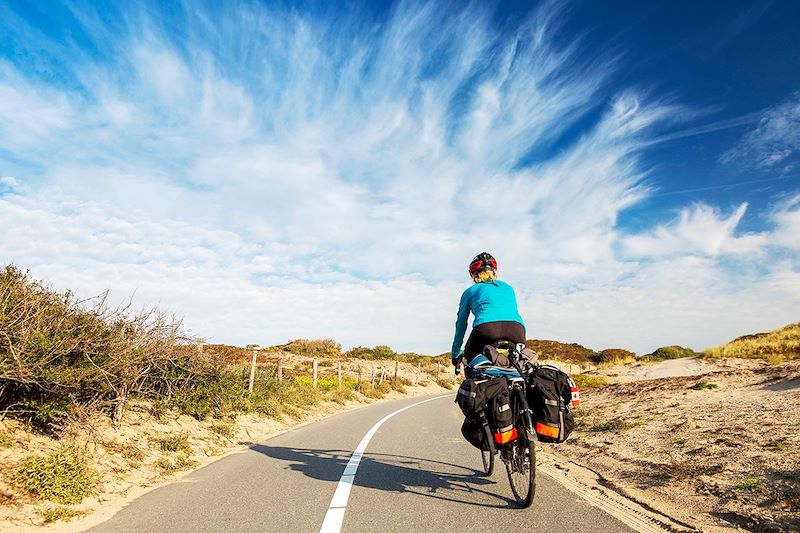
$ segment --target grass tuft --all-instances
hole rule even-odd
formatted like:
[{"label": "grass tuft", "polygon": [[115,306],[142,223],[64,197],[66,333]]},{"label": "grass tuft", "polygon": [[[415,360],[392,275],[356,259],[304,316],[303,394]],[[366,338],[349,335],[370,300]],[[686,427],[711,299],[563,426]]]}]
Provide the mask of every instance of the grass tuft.
[{"label": "grass tuft", "polygon": [[694,390],[704,390],[706,389],[711,390],[719,388],[717,384],[704,381],[700,381],[689,387]]},{"label": "grass tuft", "polygon": [[440,387],[444,388],[449,390],[453,388],[454,384],[451,378],[436,378],[435,381]]},{"label": "grass tuft", "polygon": [[189,442],[188,433],[182,432],[180,433],[170,433],[156,437],[154,440],[159,446],[162,451],[167,452],[176,452],[191,453],[192,451],[191,446]]},{"label": "grass tuft", "polygon": [[636,424],[620,418],[615,418],[610,420],[597,423],[587,428],[591,431],[600,432],[610,431],[617,432],[633,428]]},{"label": "grass tuft", "polygon": [[74,518],[84,516],[88,512],[80,510],[72,509],[68,507],[60,507],[62,506],[52,507],[48,506],[40,510],[44,524],[48,524],[60,521],[67,522]]},{"label": "grass tuft", "polygon": [[754,478],[748,478],[737,483],[736,483],[735,487],[737,490],[750,492],[757,487],[760,483],[758,479]]},{"label": "grass tuft", "polygon": [[222,422],[212,423],[209,428],[211,431],[221,436],[229,439],[233,439],[235,432],[235,426],[232,424]]}]

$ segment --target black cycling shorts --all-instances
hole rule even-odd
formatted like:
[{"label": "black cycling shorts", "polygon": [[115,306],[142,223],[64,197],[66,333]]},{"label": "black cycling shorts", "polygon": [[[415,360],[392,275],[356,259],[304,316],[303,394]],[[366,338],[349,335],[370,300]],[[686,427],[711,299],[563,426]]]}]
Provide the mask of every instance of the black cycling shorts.
[{"label": "black cycling shorts", "polygon": [[464,356],[466,363],[470,362],[474,357],[482,352],[485,345],[490,344],[499,340],[508,340],[518,343],[524,343],[526,339],[526,333],[525,328],[521,323],[514,321],[497,321],[483,323],[473,329],[466,343],[464,351]]}]

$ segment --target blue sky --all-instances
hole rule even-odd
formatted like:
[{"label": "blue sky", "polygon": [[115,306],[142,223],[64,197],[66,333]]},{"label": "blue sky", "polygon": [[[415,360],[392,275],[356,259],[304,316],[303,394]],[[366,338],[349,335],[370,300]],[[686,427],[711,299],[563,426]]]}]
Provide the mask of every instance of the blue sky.
[{"label": "blue sky", "polygon": [[515,286],[530,337],[579,342],[597,349],[618,346],[645,352],[673,342],[703,348],[742,334],[797,321],[800,311],[800,42],[794,23],[800,16],[795,2],[540,2],[273,3],[269,2],[9,2],[0,4],[0,226],[0,258],[31,270],[31,274],[88,297],[111,287],[113,302],[129,298],[182,315],[188,330],[213,342],[275,344],[299,337],[333,337],[346,346],[388,343],[401,350],[440,353],[448,350],[458,298],[468,282],[465,266],[478,251],[489,250],[500,259],[500,275]]}]

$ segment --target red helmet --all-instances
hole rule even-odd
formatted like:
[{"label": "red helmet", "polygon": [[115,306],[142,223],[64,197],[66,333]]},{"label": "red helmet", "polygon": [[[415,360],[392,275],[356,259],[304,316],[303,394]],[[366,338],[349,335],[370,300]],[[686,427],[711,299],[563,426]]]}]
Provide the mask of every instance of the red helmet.
[{"label": "red helmet", "polygon": [[482,252],[475,257],[471,262],[469,266],[469,274],[474,277],[476,273],[488,268],[493,270],[497,270],[497,261],[492,255],[486,252]]}]

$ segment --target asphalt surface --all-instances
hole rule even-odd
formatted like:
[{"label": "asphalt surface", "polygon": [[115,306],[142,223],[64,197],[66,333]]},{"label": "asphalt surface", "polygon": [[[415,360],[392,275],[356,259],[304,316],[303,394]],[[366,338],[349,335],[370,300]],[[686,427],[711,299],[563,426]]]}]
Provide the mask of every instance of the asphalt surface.
[{"label": "asphalt surface", "polygon": [[[371,439],[355,477],[342,528],[343,532],[391,531],[484,532],[535,531],[572,533],[634,531],[611,516],[593,506],[544,475],[538,475],[536,497],[530,509],[517,508],[502,463],[497,461],[493,476],[483,476],[479,452],[464,441],[459,432],[462,415],[449,396],[415,406],[389,419]],[[93,532],[205,532],[209,531],[318,532],[343,471],[355,447],[375,423],[388,414],[422,399],[413,398],[381,403],[344,413],[281,435],[238,454],[231,455],[189,474],[178,482],[158,488],[138,498],[107,521],[89,530]]]}]

